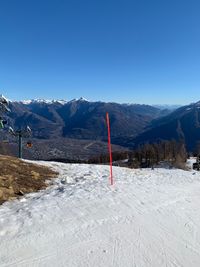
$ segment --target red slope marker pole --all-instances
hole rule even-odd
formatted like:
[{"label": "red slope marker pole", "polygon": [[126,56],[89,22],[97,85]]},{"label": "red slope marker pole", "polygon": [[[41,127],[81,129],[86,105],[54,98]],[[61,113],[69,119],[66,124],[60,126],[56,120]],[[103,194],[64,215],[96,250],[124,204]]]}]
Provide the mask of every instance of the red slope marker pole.
[{"label": "red slope marker pole", "polygon": [[110,130],[110,126],[109,115],[107,111],[106,115],[106,119],[108,132],[108,147],[110,159],[110,184],[113,185],[113,181],[112,168],[112,154],[111,145]]}]

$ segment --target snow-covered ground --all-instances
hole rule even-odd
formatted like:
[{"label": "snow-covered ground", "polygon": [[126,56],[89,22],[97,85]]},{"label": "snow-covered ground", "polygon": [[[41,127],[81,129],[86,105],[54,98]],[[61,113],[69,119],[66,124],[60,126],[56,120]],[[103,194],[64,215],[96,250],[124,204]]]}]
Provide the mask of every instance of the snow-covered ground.
[{"label": "snow-covered ground", "polygon": [[109,172],[109,166],[104,166],[52,163],[42,163],[51,166],[60,171],[60,177],[55,180],[53,185],[49,186],[46,190],[28,195],[20,200],[4,203],[0,208],[0,267],[12,266],[85,267],[163,267],[170,266],[200,267],[200,173],[192,171],[157,169],[134,170],[116,167],[113,168],[115,183],[112,187],[108,184]]}]

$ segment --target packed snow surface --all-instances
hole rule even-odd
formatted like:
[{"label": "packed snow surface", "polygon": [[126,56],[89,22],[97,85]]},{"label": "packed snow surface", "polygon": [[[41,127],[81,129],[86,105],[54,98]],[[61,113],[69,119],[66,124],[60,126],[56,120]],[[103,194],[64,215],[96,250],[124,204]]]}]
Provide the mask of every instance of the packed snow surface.
[{"label": "packed snow surface", "polygon": [[169,267],[173,266],[200,267],[200,174],[195,171],[187,171],[171,169],[130,169],[115,167],[113,169],[115,183],[113,187],[109,185],[109,166],[81,165],[77,164],[43,163],[39,163],[49,165],[60,172],[60,177],[53,181],[46,190],[28,195],[18,200],[5,203],[0,207],[0,267],[12,266],[85,267]]}]

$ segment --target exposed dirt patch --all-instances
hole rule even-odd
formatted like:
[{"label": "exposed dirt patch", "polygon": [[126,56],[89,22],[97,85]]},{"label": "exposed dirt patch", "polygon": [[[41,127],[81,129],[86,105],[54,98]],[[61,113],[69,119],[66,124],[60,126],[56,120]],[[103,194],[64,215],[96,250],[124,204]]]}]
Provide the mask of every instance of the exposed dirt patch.
[{"label": "exposed dirt patch", "polygon": [[31,163],[28,163],[13,157],[0,155],[0,205],[7,200],[13,199],[21,196],[27,193],[34,192],[47,187],[47,184],[44,182],[48,179],[57,177],[58,173],[55,172],[48,167],[36,165]]}]

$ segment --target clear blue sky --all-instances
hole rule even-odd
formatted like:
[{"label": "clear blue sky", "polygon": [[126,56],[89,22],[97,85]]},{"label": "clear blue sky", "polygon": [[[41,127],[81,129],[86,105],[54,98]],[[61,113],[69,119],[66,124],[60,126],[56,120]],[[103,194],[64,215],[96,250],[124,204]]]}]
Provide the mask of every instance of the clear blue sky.
[{"label": "clear blue sky", "polygon": [[82,96],[90,100],[95,100],[154,104],[159,103],[184,104],[200,100],[200,0],[106,0],[0,0],[0,93],[11,99],[49,98],[66,99],[78,98]]}]

